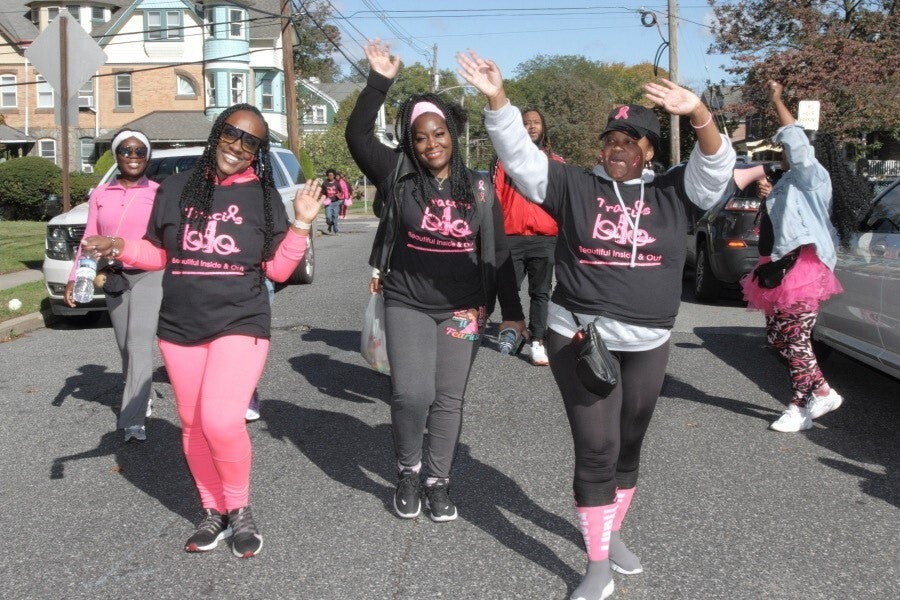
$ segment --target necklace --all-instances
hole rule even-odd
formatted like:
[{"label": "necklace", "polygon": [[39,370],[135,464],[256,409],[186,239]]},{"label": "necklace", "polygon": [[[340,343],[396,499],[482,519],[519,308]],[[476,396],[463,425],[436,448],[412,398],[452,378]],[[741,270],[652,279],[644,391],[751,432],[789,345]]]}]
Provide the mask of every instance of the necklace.
[{"label": "necklace", "polygon": [[448,177],[446,176],[442,178],[435,176],[434,177],[437,187],[438,191],[442,191],[443,187],[443,185],[446,181]]}]

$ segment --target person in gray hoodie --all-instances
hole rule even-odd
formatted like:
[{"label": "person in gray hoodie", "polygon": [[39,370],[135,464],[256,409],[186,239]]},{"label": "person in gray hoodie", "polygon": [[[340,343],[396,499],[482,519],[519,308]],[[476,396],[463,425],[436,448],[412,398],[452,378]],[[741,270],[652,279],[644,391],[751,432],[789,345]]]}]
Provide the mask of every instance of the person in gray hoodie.
[{"label": "person in gray hoodie", "polygon": [[[660,123],[652,110],[637,104],[614,108],[600,138],[601,169],[596,174],[576,166],[551,161],[530,141],[518,109],[509,103],[498,67],[472,52],[457,55],[461,76],[486,96],[485,125],[497,154],[518,189],[557,220],[559,231],[555,256],[557,285],[551,297],[546,343],[552,371],[565,405],[575,447],[574,497],[588,556],[587,574],[572,595],[571,600],[603,600],[615,591],[611,570],[632,575],[643,571],[640,561],[624,544],[618,533],[635,491],[642,443],[660,393],[669,356],[670,334],[679,306],[690,202],[707,209],[721,198],[731,178],[736,156],[727,138],[719,133],[711,114],[695,94],[665,79],[644,85],[645,97],[671,114],[689,116],[698,141],[685,168],[657,176],[648,168],[660,147]],[[595,327],[620,366],[619,381],[608,395],[602,397],[589,391],[577,376],[573,337],[582,324]]]}]

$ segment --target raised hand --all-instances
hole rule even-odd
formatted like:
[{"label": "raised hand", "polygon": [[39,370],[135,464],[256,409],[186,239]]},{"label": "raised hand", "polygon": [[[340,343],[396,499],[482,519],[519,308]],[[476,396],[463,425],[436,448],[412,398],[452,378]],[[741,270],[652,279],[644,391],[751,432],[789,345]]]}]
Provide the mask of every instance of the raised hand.
[{"label": "raised hand", "polygon": [[700,98],[691,91],[681,87],[669,80],[661,78],[661,83],[650,82],[644,85],[645,97],[655,104],[661,107],[667,112],[674,115],[690,115],[701,103]]},{"label": "raised hand", "polygon": [[302,188],[297,190],[293,203],[295,214],[295,219],[308,224],[313,222],[321,208],[323,198],[321,184],[317,178],[306,182]]},{"label": "raised hand", "polygon": [[386,43],[382,42],[378,37],[366,43],[364,47],[364,51],[369,62],[370,68],[381,75],[389,79],[394,79],[399,71],[400,67],[400,60],[398,56],[391,56],[390,51],[390,46]]},{"label": "raised hand", "polygon": [[782,84],[774,80],[768,80],[766,84],[770,96],[770,100],[774,102],[775,101],[782,98],[784,87]]},{"label": "raised hand", "polygon": [[457,52],[456,59],[460,67],[456,72],[466,81],[485,95],[489,100],[498,97],[502,94],[505,99],[502,76],[500,70],[492,60],[481,58],[472,50],[468,50],[468,53]]}]

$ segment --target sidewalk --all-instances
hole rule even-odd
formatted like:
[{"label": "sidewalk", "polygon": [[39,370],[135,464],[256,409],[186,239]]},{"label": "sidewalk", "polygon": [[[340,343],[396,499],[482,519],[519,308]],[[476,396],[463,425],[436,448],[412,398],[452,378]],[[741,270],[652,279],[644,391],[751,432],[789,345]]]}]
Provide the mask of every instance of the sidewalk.
[{"label": "sidewalk", "polygon": [[[45,316],[39,312],[35,312],[11,319],[0,323],[0,343],[46,326]],[[43,277],[42,271],[35,269],[29,269],[0,275],[0,290],[10,289],[29,282],[40,281]]]}]

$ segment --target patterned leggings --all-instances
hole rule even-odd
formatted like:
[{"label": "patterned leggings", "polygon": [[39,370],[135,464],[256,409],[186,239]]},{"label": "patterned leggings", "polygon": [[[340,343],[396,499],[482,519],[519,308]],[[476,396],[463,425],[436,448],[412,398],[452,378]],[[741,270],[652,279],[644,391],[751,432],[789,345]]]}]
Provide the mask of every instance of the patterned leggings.
[{"label": "patterned leggings", "polygon": [[788,361],[793,391],[792,403],[802,407],[806,405],[809,394],[827,383],[820,369],[812,347],[811,333],[817,318],[817,312],[806,312],[792,313],[777,311],[773,314],[766,314],[766,323],[767,341]]}]

